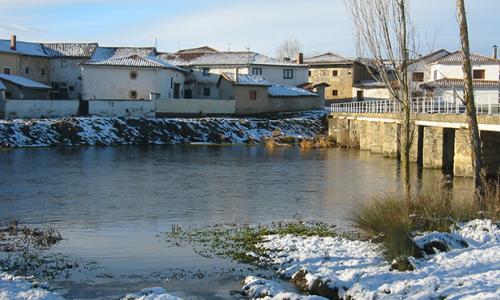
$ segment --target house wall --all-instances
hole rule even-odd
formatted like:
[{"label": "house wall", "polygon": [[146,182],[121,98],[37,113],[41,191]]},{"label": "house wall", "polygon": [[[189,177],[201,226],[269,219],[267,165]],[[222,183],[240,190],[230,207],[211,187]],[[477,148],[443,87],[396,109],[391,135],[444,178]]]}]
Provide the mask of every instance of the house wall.
[{"label": "house wall", "polygon": [[[463,78],[462,65],[460,64],[452,65],[436,64],[431,66],[432,81],[435,80],[445,78]],[[500,64],[473,64],[472,66],[473,70],[478,69],[485,69],[485,80],[499,80],[500,68]],[[434,74],[437,70],[437,78],[434,77]]]},{"label": "house wall", "polygon": [[151,117],[155,116],[155,100],[89,100],[89,114],[91,115],[109,117],[145,117],[143,116]]},{"label": "house wall", "polygon": [[[50,71],[51,77],[50,79],[51,83],[64,83],[68,89],[68,97],[71,99],[77,99],[82,92],[82,86],[81,69],[79,65],[85,60],[81,58],[50,58]],[[63,67],[63,62],[66,62],[66,67]],[[70,91],[72,86],[73,90],[74,91]]]},{"label": "house wall", "polygon": [[[180,98],[183,98],[185,75],[179,71],[168,69],[149,69],[143,68],[109,67],[82,66],[83,99],[90,99],[119,100],[142,100],[150,99],[150,94],[153,93],[159,94],[158,98],[173,98],[173,83],[180,83]],[[137,79],[130,79],[130,71],[137,71]],[[137,95],[136,99],[131,98],[130,93],[133,90],[137,91]]]},{"label": "house wall", "polygon": [[[480,88],[476,87],[474,90],[474,98],[476,105],[485,105],[490,103],[493,104],[500,104],[499,97],[500,92],[498,88]],[[457,103],[454,101],[460,102],[461,97],[463,100],[464,94],[463,89],[443,88],[435,88],[433,94],[433,98],[439,98],[443,101]]]},{"label": "house wall", "polygon": [[[7,53],[0,53],[0,72],[3,73],[3,69],[6,67],[10,68],[10,74],[15,75],[21,76],[40,82],[47,84],[50,84],[50,63],[49,58],[45,57],[29,56]],[[29,68],[29,72],[27,75],[25,72],[26,68]]]},{"label": "house wall", "polygon": [[56,117],[64,117],[77,115],[79,103],[75,100],[18,100],[9,99],[5,100],[0,100],[0,115],[8,119],[21,118],[33,118]]},{"label": "house wall", "polygon": [[358,91],[362,90],[363,92],[363,100],[365,101],[378,100],[386,100],[391,98],[391,94],[387,88],[361,88],[353,87],[352,89],[352,93],[353,97],[356,97]]},{"label": "house wall", "polygon": [[236,100],[221,100],[199,99],[168,99],[164,100],[156,100],[156,114],[159,115],[231,115],[235,113],[235,108]]}]

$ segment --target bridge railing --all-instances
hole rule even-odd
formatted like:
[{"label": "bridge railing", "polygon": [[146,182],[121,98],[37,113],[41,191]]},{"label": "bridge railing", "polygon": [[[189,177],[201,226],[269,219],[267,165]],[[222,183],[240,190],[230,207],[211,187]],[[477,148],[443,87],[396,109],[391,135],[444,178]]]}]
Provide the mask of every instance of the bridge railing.
[{"label": "bridge railing", "polygon": [[[384,113],[389,114],[400,113],[402,110],[402,106],[401,102],[394,100],[378,100],[374,101],[356,101],[341,103],[337,103],[331,104],[331,112],[360,113]],[[447,101],[440,98],[412,98],[410,109],[412,113],[433,114],[465,114],[467,108],[459,101]],[[480,115],[500,115],[500,104],[497,99],[497,102],[489,101],[486,103],[476,104],[477,114]]]}]

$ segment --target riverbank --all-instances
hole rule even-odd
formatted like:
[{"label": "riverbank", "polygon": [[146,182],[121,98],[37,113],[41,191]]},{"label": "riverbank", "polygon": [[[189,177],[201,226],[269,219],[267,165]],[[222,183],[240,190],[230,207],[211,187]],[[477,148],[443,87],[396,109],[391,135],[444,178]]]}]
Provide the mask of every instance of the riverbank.
[{"label": "riverbank", "polygon": [[227,144],[261,143],[263,138],[278,135],[288,136],[297,138],[306,137],[310,138],[326,132],[326,111],[312,111],[300,113],[275,115],[267,118],[116,118],[82,117],[55,119],[25,120],[0,120],[0,148],[17,147],[79,146],[92,145],[134,145],[157,144],[188,144],[192,143]]},{"label": "riverbank", "polygon": [[[391,264],[384,259],[380,245],[367,241],[352,240],[340,237],[303,237],[291,235],[270,235],[265,237],[263,242],[256,246],[266,254],[259,258],[276,269],[277,274],[290,279],[299,289],[307,293],[324,296],[330,299],[403,299],[409,298],[428,299],[497,299],[500,287],[500,230],[497,225],[488,220],[474,220],[460,225],[450,233],[432,232],[423,233],[414,238],[419,247],[432,249],[422,258],[409,258],[415,270],[401,272],[392,269]],[[275,282],[251,276],[246,279],[243,291],[250,297],[256,299],[308,299],[298,294],[291,294]],[[438,245],[445,245],[447,249],[442,249]]]}]

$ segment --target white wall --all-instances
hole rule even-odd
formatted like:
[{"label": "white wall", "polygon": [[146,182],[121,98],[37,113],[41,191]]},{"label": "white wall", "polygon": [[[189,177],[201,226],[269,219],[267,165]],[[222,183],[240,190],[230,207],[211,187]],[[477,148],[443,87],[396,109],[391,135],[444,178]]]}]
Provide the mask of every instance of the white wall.
[{"label": "white wall", "polygon": [[[136,100],[130,97],[130,91],[135,90],[137,93],[137,100],[145,99],[150,99],[150,93],[159,93],[161,98],[173,98],[173,86],[171,82],[180,84],[180,97],[183,98],[185,76],[183,72],[171,69],[156,69],[138,68],[86,66],[82,66],[83,94],[83,99],[130,100]],[[137,79],[130,79],[130,71],[137,71]]]},{"label": "white wall", "polygon": [[391,98],[392,97],[388,89],[386,88],[359,88],[353,87],[353,99],[356,100],[358,90],[362,90],[363,92],[364,101],[379,100],[386,100]]},{"label": "white wall", "polygon": [[150,100],[137,100],[135,101],[131,100],[89,100],[89,114],[91,115],[109,117],[144,117],[142,116],[155,117],[155,102]]},{"label": "white wall", "polygon": [[[432,80],[436,80],[444,78],[463,78],[462,65],[452,65],[436,64],[431,66],[431,72]],[[478,69],[485,69],[485,80],[499,80],[500,68],[500,64],[496,65],[497,64],[473,64],[472,66],[473,70]],[[434,74],[436,74],[438,78],[434,78]]]},{"label": "white wall", "polygon": [[77,115],[78,111],[79,103],[77,100],[17,100],[6,99],[8,100],[0,100],[0,113],[4,115],[4,117],[8,119],[19,118],[30,118],[53,117],[64,117]]},{"label": "white wall", "polygon": [[[71,85],[74,90],[73,92],[69,91],[70,98],[74,99],[78,98],[78,96],[82,91],[81,69],[79,65],[85,59],[77,58],[51,58],[50,63],[51,70],[50,75],[50,82],[62,82],[66,83],[68,89]],[[66,67],[63,67],[63,61],[67,62],[66,63]]]},{"label": "white wall", "polygon": [[156,100],[156,112],[159,114],[193,114],[193,115],[201,113],[209,115],[229,115],[235,113],[235,100],[221,100],[199,99],[168,99],[164,100]]},{"label": "white wall", "polygon": [[[474,88],[475,103],[481,105],[492,103],[490,104],[496,104],[500,103],[499,98],[499,89],[492,88],[488,89],[484,88]],[[456,94],[452,88],[436,88],[433,94],[433,98],[435,99],[437,98],[447,102],[451,102],[455,103],[455,101],[460,101],[461,97],[463,100],[463,90],[456,90]]]}]

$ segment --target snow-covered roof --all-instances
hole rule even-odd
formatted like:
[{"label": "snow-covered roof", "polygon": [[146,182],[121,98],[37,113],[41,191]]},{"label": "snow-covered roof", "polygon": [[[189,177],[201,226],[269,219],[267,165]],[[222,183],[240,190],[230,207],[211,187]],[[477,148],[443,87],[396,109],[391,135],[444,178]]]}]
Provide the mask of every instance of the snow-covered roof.
[{"label": "snow-covered roof", "polygon": [[245,51],[243,52],[217,52],[195,53],[194,57],[182,58],[187,61],[187,66],[232,66],[239,65],[237,66],[254,65],[265,65],[292,66],[302,67],[305,66],[292,62],[281,60],[258,53],[249,51]]},{"label": "snow-covered roof", "polygon": [[184,66],[188,65],[188,62],[181,57],[175,54],[171,53],[162,52],[157,54],[156,57],[170,64],[178,66]]},{"label": "snow-covered roof", "polygon": [[273,84],[268,89],[268,94],[273,97],[301,97],[318,96],[318,94],[310,92],[310,91],[300,88],[296,87],[288,86]]},{"label": "snow-covered roof", "polygon": [[131,56],[112,59],[102,60],[92,60],[82,63],[82,65],[101,66],[107,66],[130,67],[153,68],[166,68],[178,70],[184,72],[185,70],[173,65],[166,62],[156,57],[148,56],[131,55]]},{"label": "snow-covered roof", "polygon": [[246,74],[238,74],[238,79],[236,82],[235,77],[236,77],[234,73],[224,73],[223,72],[222,77],[232,82],[237,85],[241,85],[262,86],[269,86],[272,84],[266,80],[262,75]]},{"label": "snow-covered roof", "polygon": [[91,60],[104,60],[122,58],[131,56],[136,55],[144,57],[148,56],[152,56],[156,54],[156,48],[152,47],[97,47],[91,57]]},{"label": "snow-covered roof", "polygon": [[90,58],[94,52],[98,45],[97,43],[42,43],[42,47],[43,47],[46,54],[51,57],[64,57],[85,58]]},{"label": "snow-covered roof", "polygon": [[36,43],[19,41],[16,42],[16,50],[12,50],[10,46],[10,40],[0,39],[0,52],[25,55],[32,56],[48,57],[44,51],[42,46],[40,43]]},{"label": "snow-covered roof", "polygon": [[[419,87],[431,89],[438,87],[441,88],[463,88],[465,84],[463,78],[443,78],[434,81],[423,83]],[[500,80],[473,80],[473,86],[479,88],[483,87],[484,88],[490,88],[488,87],[500,89]]]},{"label": "snow-covered roof", "polygon": [[178,51],[177,50],[177,54],[188,53],[194,53],[211,52],[218,52],[217,50],[211,47],[207,46],[204,46],[200,47],[186,49],[182,49]]},{"label": "snow-covered roof", "polygon": [[323,54],[307,58],[304,58],[304,63],[313,65],[318,64],[326,64],[351,63],[354,61],[350,59],[342,56],[338,54],[330,52],[328,52]]},{"label": "snow-covered roof", "polygon": [[372,79],[368,79],[366,80],[362,80],[356,81],[353,85],[354,87],[361,88],[385,88],[387,87],[385,83]]},{"label": "snow-covered roof", "polygon": [[51,89],[51,87],[42,83],[23,77],[15,75],[5,74],[0,73],[0,80],[2,81],[6,81],[18,86],[35,89]]},{"label": "snow-covered roof", "polygon": [[415,59],[412,63],[415,63],[424,60],[422,61],[432,62],[441,58],[445,56],[450,54],[447,50],[443,49],[440,49],[423,56],[421,56]]},{"label": "snow-covered roof", "polygon": [[[462,63],[464,59],[464,55],[462,51],[458,50],[443,57],[435,61],[434,64],[453,64]],[[470,59],[472,63],[487,63],[500,64],[500,60],[489,57],[476,54],[472,53],[470,53]]]}]

